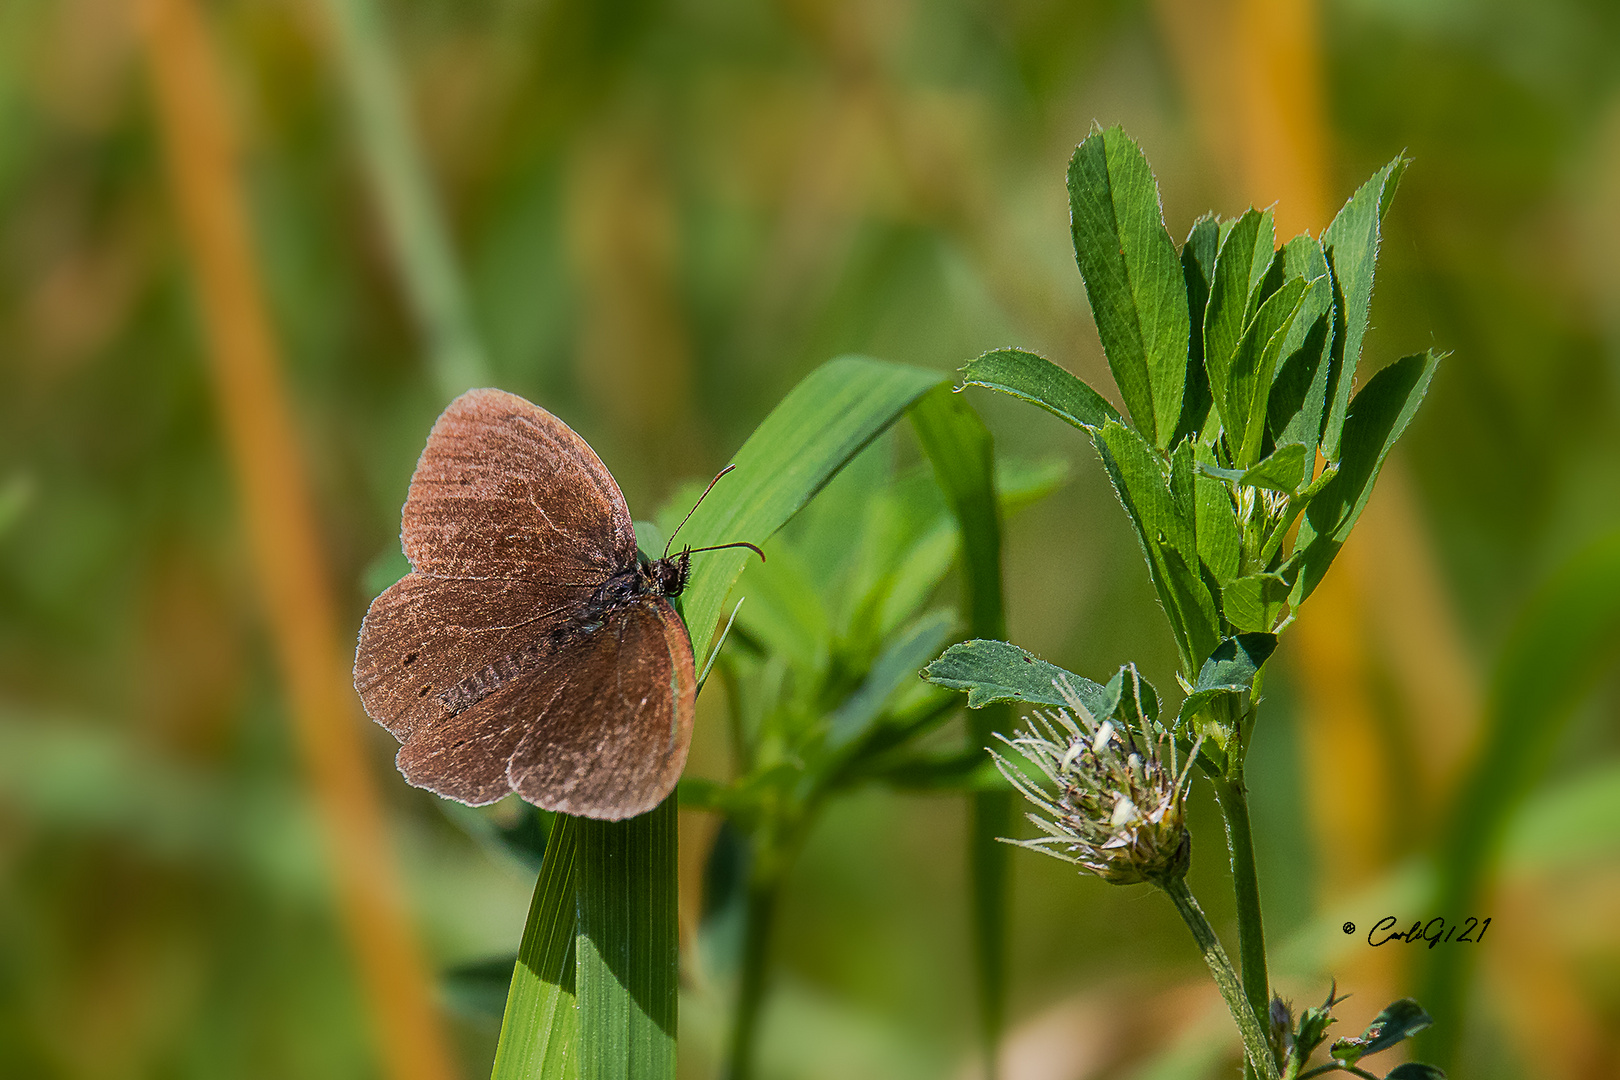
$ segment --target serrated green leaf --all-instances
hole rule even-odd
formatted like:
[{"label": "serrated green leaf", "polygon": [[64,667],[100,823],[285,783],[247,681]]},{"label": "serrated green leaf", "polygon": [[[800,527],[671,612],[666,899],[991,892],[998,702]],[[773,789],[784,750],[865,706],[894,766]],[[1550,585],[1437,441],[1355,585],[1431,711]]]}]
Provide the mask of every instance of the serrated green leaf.
[{"label": "serrated green leaf", "polygon": [[1309,284],[1302,305],[1283,344],[1268,402],[1267,426],[1274,446],[1296,441],[1307,448],[1307,464],[1313,467],[1322,428],[1330,368],[1333,315],[1333,284],[1320,244],[1306,233],[1292,239],[1283,249],[1284,267],[1289,276],[1304,278]]},{"label": "serrated green leaf", "polygon": [[1228,382],[1233,360],[1239,343],[1258,306],[1254,286],[1264,275],[1273,260],[1274,234],[1271,213],[1251,209],[1227,228],[1221,240],[1219,254],[1215,262],[1203,324],[1204,355],[1210,386],[1218,408],[1221,404],[1221,395]]},{"label": "serrated green leaf", "polygon": [[1306,447],[1298,443],[1290,443],[1279,446],[1266,458],[1247,469],[1240,475],[1238,482],[1243,485],[1275,491],[1290,495],[1298,494],[1308,453]]},{"label": "serrated green leaf", "polygon": [[1200,445],[1197,450],[1199,470],[1195,478],[1197,504],[1196,517],[1196,538],[1200,558],[1219,582],[1229,581],[1238,575],[1241,555],[1241,536],[1231,495],[1227,485],[1208,471],[1213,467],[1214,459],[1208,447]]},{"label": "serrated green leaf", "polygon": [[1083,705],[1095,715],[1106,716],[1112,712],[1114,703],[1105,687],[1047,662],[1020,648],[1005,642],[980,639],[953,645],[923,671],[924,678],[937,685],[968,693],[968,707],[974,709],[1000,702],[1012,702],[1067,707],[1067,702],[1055,687],[1055,682],[1066,679]]},{"label": "serrated green leaf", "polygon": [[1058,365],[1033,353],[1016,349],[1002,349],[988,352],[968,362],[961,370],[962,386],[978,386],[1003,392],[1038,405],[1084,431],[1094,430],[1110,420],[1121,421],[1120,413],[1103,397],[1083,381]]},{"label": "serrated green leaf", "polygon": [[1195,223],[1180,254],[1188,300],[1190,325],[1187,373],[1181,412],[1173,442],[1200,439],[1206,427],[1213,402],[1204,357],[1204,320],[1219,243],[1219,226],[1212,217],[1205,217]]},{"label": "serrated green leaf", "polygon": [[1294,588],[1294,606],[1308,597],[1322,578],[1364,508],[1378,474],[1391,449],[1413,417],[1432,380],[1439,359],[1432,351],[1401,359],[1377,373],[1355,397],[1344,425],[1338,472],[1308,501],[1294,548],[1302,554],[1302,568]]},{"label": "serrated green leaf", "polygon": [[1322,235],[1321,242],[1335,281],[1335,316],[1327,394],[1327,410],[1321,442],[1322,453],[1331,461],[1338,461],[1351,390],[1355,380],[1363,338],[1367,327],[1383,217],[1408,162],[1399,156],[1377,172],[1354,193]]},{"label": "serrated green leaf", "polygon": [[1406,997],[1393,1002],[1377,1015],[1360,1038],[1365,1045],[1364,1054],[1376,1053],[1389,1048],[1420,1031],[1430,1027],[1433,1021],[1429,1014],[1412,998]]},{"label": "serrated green leaf", "polygon": [[1154,583],[1171,623],[1187,671],[1219,641],[1219,628],[1213,599],[1198,570],[1199,559],[1193,522],[1181,516],[1160,457],[1135,430],[1116,423],[1108,423],[1093,437],[1117,494],[1134,524]]},{"label": "serrated green leaf", "polygon": [[1284,578],[1275,574],[1253,574],[1226,583],[1222,590],[1222,608],[1224,616],[1234,629],[1245,632],[1268,632],[1273,628],[1288,597],[1290,586]]},{"label": "serrated green leaf", "polygon": [[1179,418],[1186,375],[1190,326],[1187,295],[1177,251],[1164,225],[1156,182],[1141,150],[1118,126],[1090,135],[1075,149],[1068,172],[1072,236],[1078,263],[1108,362],[1134,424],[1157,446],[1168,446]]},{"label": "serrated green leaf", "polygon": [[1245,633],[1224,639],[1203,664],[1194,689],[1200,691],[1215,689],[1246,690],[1250,688],[1260,668],[1276,649],[1277,637],[1269,633]]},{"label": "serrated green leaf", "polygon": [[578,1058],[579,1026],[576,1008],[575,947],[575,858],[579,819],[560,814],[552,829],[521,940],[517,962],[511,978],[491,1080],[572,1080],[580,1075]]},{"label": "serrated green leaf", "polygon": [[1238,467],[1247,467],[1258,461],[1263,446],[1270,388],[1283,345],[1302,306],[1307,286],[1302,278],[1293,278],[1281,285],[1260,307],[1245,329],[1234,354],[1225,384],[1213,383],[1216,404],[1227,432],[1228,446]]}]

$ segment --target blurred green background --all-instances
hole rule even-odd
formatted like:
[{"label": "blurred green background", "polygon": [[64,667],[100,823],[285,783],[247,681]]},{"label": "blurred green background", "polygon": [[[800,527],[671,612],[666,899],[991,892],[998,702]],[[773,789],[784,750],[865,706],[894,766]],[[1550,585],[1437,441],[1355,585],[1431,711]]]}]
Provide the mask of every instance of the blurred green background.
[{"label": "blurred green background", "polygon": [[[851,351],[947,370],[991,346],[1022,345],[1113,393],[1070,248],[1063,166],[1094,120],[1125,124],[1156,168],[1172,236],[1202,213],[1278,203],[1279,221],[1316,230],[1371,171],[1403,149],[1413,160],[1389,218],[1363,372],[1430,345],[1452,351],[1333,581],[1280,649],[1250,770],[1278,989],[1314,1001],[1338,974],[1349,1029],[1416,985],[1419,948],[1370,949],[1338,925],[1434,915],[1415,899],[1527,610],[1565,565],[1620,528],[1620,12],[1609,0],[1125,1],[392,0],[347,36],[332,21],[350,2],[234,0],[201,6],[237,140],[251,236],[301,453],[282,467],[307,478],[344,646],[396,560],[400,503],[427,430],[446,400],[433,319],[420,317],[388,218],[357,63],[388,62],[465,290],[466,332],[498,385],[539,402],[582,432],[616,474],[637,517],[651,518],[683,483],[713,474],[786,390],[822,360]],[[151,78],[163,55],[126,0],[6,0],[0,27],[0,1075],[22,1077],[382,1077],[386,1071],[340,917],[262,600]],[[868,793],[835,805],[809,841],[780,914],[762,1058],[770,1077],[967,1077],[975,1059],[961,800]],[[1463,1076],[1612,1077],[1620,1052],[1620,691],[1612,626],[1584,638],[1565,716],[1524,715],[1525,797],[1514,802],[1500,880],[1474,915],[1494,917],[1473,973]],[[1115,889],[1020,852],[1014,860],[1008,1077],[1229,1076],[1219,1004],[1172,909],[1147,888]],[[1168,690],[1175,658],[1126,521],[1088,445],[1045,413],[985,393],[973,399],[1008,456],[1070,461],[1068,485],[1009,522],[1006,574],[1011,638],[1058,664],[1101,678],[1129,659]],[[390,770],[393,741],[356,710],[426,963],[436,971],[514,951],[534,872],[474,835]],[[693,954],[684,970],[682,1076],[712,1075],[726,1003]],[[1219,927],[1231,920],[1216,813],[1196,788],[1194,882]],[[486,1071],[498,1023],[460,999],[441,998],[459,1076]],[[718,701],[702,701],[690,772],[724,777],[728,764]],[[683,901],[692,907],[712,822],[690,812],[682,820]]]}]

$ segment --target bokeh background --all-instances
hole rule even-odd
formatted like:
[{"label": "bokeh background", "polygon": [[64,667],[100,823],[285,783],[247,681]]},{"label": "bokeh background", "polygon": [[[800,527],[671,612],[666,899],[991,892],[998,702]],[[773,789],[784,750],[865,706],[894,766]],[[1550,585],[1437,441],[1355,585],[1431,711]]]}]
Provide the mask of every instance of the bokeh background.
[{"label": "bokeh background", "polygon": [[[1620,525],[1620,12],[1609,0],[1014,0],[461,0],[6,0],[0,17],[0,1075],[20,1077],[474,1077],[488,1070],[498,1020],[444,989],[439,972],[514,951],[534,873],[390,770],[392,739],[365,721],[343,682],[364,605],[397,565],[398,508],[427,428],[454,388],[487,380],[543,403],[590,439],[644,517],[688,481],[712,474],[782,394],[820,361],[850,350],[947,370],[995,345],[1036,349],[1113,394],[1069,244],[1063,166],[1094,120],[1125,125],[1149,155],[1177,238],[1200,213],[1275,204],[1281,235],[1322,227],[1358,183],[1401,150],[1414,159],[1389,216],[1363,371],[1432,345],[1452,352],[1346,553],[1278,654],[1250,771],[1277,985],[1304,1003],[1338,975],[1348,1029],[1421,984],[1423,947],[1369,948],[1341,922],[1491,915],[1470,974],[1461,1076],[1606,1078],[1620,1059],[1620,749],[1615,531]],[[871,792],[835,804],[808,843],[780,915],[762,1060],[772,1078],[971,1076],[974,1057],[961,801]],[[1008,1077],[1231,1076],[1220,1006],[1172,909],[1148,889],[1116,889],[1020,852],[1014,863]],[[1045,413],[976,396],[1004,454],[1071,463],[1067,486],[1010,522],[1007,576],[1012,639],[1094,677],[1132,659],[1168,689],[1175,660],[1126,522],[1087,444]],[[1453,806],[1494,731],[1504,845],[1479,911],[1432,912],[1422,884],[1446,855]],[[693,953],[683,1005],[682,1076],[711,1076],[726,1004]],[[1199,793],[1194,881],[1218,925],[1231,928],[1216,814]],[[727,749],[706,701],[691,768],[724,776]],[[683,819],[683,891],[692,906],[711,824]]]}]

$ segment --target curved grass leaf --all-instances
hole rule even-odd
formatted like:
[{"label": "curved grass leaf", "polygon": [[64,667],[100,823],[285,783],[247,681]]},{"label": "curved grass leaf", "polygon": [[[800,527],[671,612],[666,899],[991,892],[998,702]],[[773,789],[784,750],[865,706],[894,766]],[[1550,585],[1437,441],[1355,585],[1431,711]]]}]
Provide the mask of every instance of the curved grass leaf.
[{"label": "curved grass leaf", "polygon": [[[965,399],[939,388],[921,397],[911,409],[913,425],[942,492],[957,519],[961,537],[963,585],[970,632],[979,637],[1005,637],[1006,627],[1003,595],[1000,522],[992,435]],[[981,1037],[992,1077],[1005,1016],[1007,910],[1006,884],[1010,852],[997,838],[1011,831],[1014,797],[1007,791],[977,791],[971,798],[969,832],[969,868],[973,891],[973,930],[979,991]],[[1007,728],[1010,717],[1005,706],[997,706],[968,717],[969,752],[979,751],[990,744],[995,730]]]},{"label": "curved grass leaf", "polygon": [[1032,353],[1016,349],[1003,349],[985,353],[961,368],[962,386],[979,386],[1001,391],[1044,408],[1082,430],[1094,431],[1110,420],[1121,422],[1121,415],[1109,402],[1082,380],[1051,361]]},{"label": "curved grass leaf", "polygon": [[[674,1077],[677,952],[673,799],[651,813],[622,823],[560,818],[552,834],[559,860],[550,878],[543,869],[531,911],[520,960],[507,1003],[494,1072],[496,1078]],[[684,535],[694,547],[740,540],[761,544],[819,491],[835,472],[929,390],[946,382],[937,372],[864,358],[846,357],[824,363],[790,391],[735,455],[736,476],[717,487],[693,515]],[[713,642],[724,599],[741,570],[745,556],[734,551],[707,552],[696,564],[682,606],[700,671]],[[577,987],[578,1010],[565,1007]]]},{"label": "curved grass leaf", "polygon": [[[1573,712],[1601,672],[1612,669],[1620,655],[1620,535],[1613,533],[1572,558],[1532,597],[1496,666],[1478,754],[1460,789],[1441,845],[1436,911],[1476,911],[1501,852],[1507,827],[1548,765]],[[1420,1039],[1419,1052],[1445,1066],[1452,1065],[1464,1034],[1465,996],[1475,955],[1471,950],[1437,949],[1424,959],[1423,997],[1438,1024]]]},{"label": "curved grass leaf", "polygon": [[576,819],[576,986],[580,1049],[578,1075],[582,1080],[637,1080],[674,1076],[678,969],[676,870],[676,800],[671,798],[650,813],[622,822]]},{"label": "curved grass leaf", "polygon": [[509,989],[491,1080],[572,1080],[579,1076],[579,1025],[575,1002],[575,855],[579,819],[559,814],[551,832],[529,911]]},{"label": "curved grass leaf", "polygon": [[[731,459],[737,467],[694,512],[682,535],[693,547],[741,541],[761,544],[817,493],[838,469],[908,409],[921,395],[944,381],[938,372],[861,357],[843,357],[826,362],[802,380],[778,404]],[[703,669],[729,591],[750,554],[734,550],[707,553],[694,562],[691,580],[681,600],[699,669]]]},{"label": "curved grass leaf", "polygon": [[1134,425],[1156,446],[1168,447],[1178,422],[1186,377],[1190,321],[1185,281],[1176,248],[1164,226],[1157,185],[1141,149],[1117,126],[1089,135],[1074,151],[1068,171],[1072,239],[1103,348]]}]

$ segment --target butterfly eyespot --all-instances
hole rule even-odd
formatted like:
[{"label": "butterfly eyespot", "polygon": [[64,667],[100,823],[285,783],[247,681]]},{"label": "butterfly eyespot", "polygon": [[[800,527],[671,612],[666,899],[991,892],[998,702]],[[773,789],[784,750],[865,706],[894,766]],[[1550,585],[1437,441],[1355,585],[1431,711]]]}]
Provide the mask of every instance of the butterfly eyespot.
[{"label": "butterfly eyespot", "polygon": [[404,657],[402,662],[403,666],[408,666],[414,662],[418,657],[418,652],[411,652]]}]

